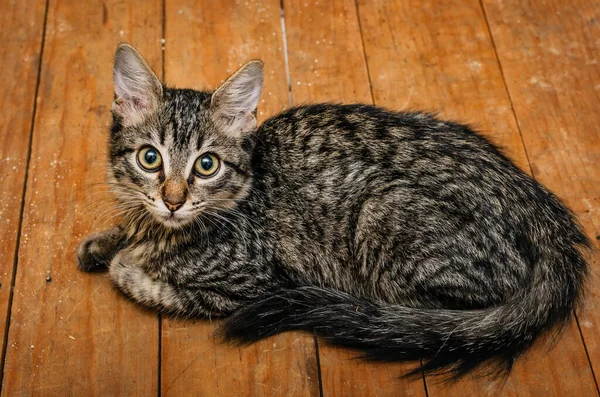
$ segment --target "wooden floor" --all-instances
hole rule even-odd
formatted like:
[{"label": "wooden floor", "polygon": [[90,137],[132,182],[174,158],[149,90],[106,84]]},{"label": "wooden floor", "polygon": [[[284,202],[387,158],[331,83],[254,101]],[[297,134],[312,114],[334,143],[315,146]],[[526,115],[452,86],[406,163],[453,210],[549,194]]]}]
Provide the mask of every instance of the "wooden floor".
[{"label": "wooden floor", "polygon": [[[317,101],[365,102],[396,109],[417,108],[439,111],[442,116],[471,123],[504,148],[520,166],[563,198],[578,216],[597,248],[600,232],[600,3],[593,0],[356,0],[266,0],[262,1],[120,0],[0,0],[0,153],[2,193],[0,199],[0,330],[5,330],[2,354],[2,395],[97,396],[184,396],[188,395],[221,396],[597,396],[600,370],[600,276],[593,272],[585,306],[554,347],[541,343],[520,362],[505,383],[472,377],[450,386],[429,378],[411,382],[397,379],[410,366],[366,364],[352,359],[349,351],[333,348],[305,334],[285,334],[243,349],[220,344],[211,337],[216,323],[162,319],[129,303],[112,288],[106,275],[81,274],[76,268],[75,249],[83,236],[114,223],[103,186],[107,133],[113,92],[111,73],[113,51],[119,41],[128,41],[138,47],[168,84],[183,87],[214,87],[245,61],[256,57],[266,61],[266,85],[259,110],[261,120],[293,104]],[[600,265],[598,254],[589,256],[595,271]]]}]

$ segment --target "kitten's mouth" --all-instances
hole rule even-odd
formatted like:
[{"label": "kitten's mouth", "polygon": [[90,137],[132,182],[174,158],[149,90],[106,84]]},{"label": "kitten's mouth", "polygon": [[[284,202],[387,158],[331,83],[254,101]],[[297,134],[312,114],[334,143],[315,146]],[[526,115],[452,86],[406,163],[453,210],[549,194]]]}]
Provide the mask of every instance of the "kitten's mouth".
[{"label": "kitten's mouth", "polygon": [[172,212],[165,209],[157,208],[153,206],[148,206],[147,210],[150,214],[152,218],[165,227],[173,229],[180,228],[190,223],[192,220],[190,212],[184,209],[180,209],[179,211]]},{"label": "kitten's mouth", "polygon": [[180,227],[188,223],[187,218],[176,213],[172,213],[168,214],[158,214],[157,217],[162,224],[166,226],[171,228],[175,228]]}]

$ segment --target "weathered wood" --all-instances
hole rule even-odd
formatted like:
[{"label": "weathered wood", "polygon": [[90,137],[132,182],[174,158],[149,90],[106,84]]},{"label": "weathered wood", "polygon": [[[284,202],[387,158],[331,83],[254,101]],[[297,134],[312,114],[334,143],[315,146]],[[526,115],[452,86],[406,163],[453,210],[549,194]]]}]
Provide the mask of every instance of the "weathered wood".
[{"label": "weathered wood", "polygon": [[77,270],[75,252],[81,238],[101,226],[102,206],[90,203],[91,184],[104,181],[105,151],[113,92],[111,71],[113,50],[119,41],[126,40],[138,45],[155,68],[160,68],[161,2],[91,1],[76,3],[54,0],[49,5],[31,157],[14,298],[8,341],[3,390],[5,395],[153,395],[157,394],[158,332],[156,315],[144,312],[118,294],[105,275],[84,274]]},{"label": "weathered wood", "polygon": [[318,377],[313,339],[305,335],[290,333],[279,336],[242,348],[231,346],[219,342],[212,336],[218,322],[201,321],[191,322],[163,319],[162,348],[162,396],[197,395],[234,396],[315,396],[319,394]]},{"label": "weathered wood", "polygon": [[[375,103],[393,108],[418,108],[439,111],[442,117],[465,121],[474,125],[501,147],[526,171],[530,171],[525,152],[483,13],[478,1],[451,1],[441,8],[436,1],[422,1],[417,3],[373,1],[359,1],[359,8]],[[571,326],[554,349],[550,350],[547,344],[540,345],[519,362],[506,382],[491,382],[487,379],[470,378],[453,385],[441,384],[433,378],[427,378],[429,396],[498,395],[588,395],[594,391],[594,384],[577,327]],[[523,48],[517,43],[511,43],[510,48]],[[570,376],[558,376],[562,373]]]},{"label": "weathered wood", "polygon": [[[180,87],[190,87],[199,89],[214,88],[245,62],[255,57],[265,61],[265,87],[258,111],[260,120],[289,106],[281,26],[279,1],[253,2],[168,0],[166,10],[165,74],[167,83]],[[191,392],[198,395],[247,396],[306,396],[319,394],[318,373],[314,339],[304,334],[287,333],[244,348],[231,347],[212,338],[216,323],[207,321],[185,322],[164,318],[162,341],[162,395],[167,396],[187,395]]]},{"label": "weathered wood", "polygon": [[474,376],[470,376],[454,384],[439,383],[435,378],[427,377],[428,394],[433,397],[439,396],[456,397],[470,396],[474,397],[485,396],[512,396],[516,397],[527,396],[596,396],[597,392],[588,362],[585,358],[585,352],[576,323],[572,322],[567,328],[563,336],[555,340],[545,338],[538,343],[518,361],[507,379],[478,378]]},{"label": "weathered wood", "polygon": [[[285,2],[285,20],[287,36],[292,95],[294,103],[334,101],[349,103],[357,102],[372,103],[369,79],[363,51],[359,24],[355,2],[348,0],[311,2],[295,0]],[[366,363],[352,359],[357,353],[330,346],[320,340],[319,349],[323,396],[356,396],[373,395],[382,396],[391,395],[424,396],[425,392],[422,381],[409,382],[398,378],[412,366],[408,365]]]},{"label": "weathered wood", "polygon": [[[122,39],[137,46],[161,76],[162,1],[119,0],[76,2],[50,0],[47,28],[20,245],[3,388],[4,395],[155,395],[159,386],[163,395],[319,395],[319,378],[313,338],[292,332],[243,349],[213,341],[214,322],[165,320],[162,327],[162,372],[159,380],[158,324],[155,316],[124,300],[104,276],[77,272],[74,252],[82,236],[111,224],[112,211],[103,187],[92,186],[104,180],[105,146],[112,93],[111,68],[113,48]],[[443,117],[469,122],[502,147],[522,167],[565,199],[578,215],[597,248],[600,229],[599,70],[597,66],[600,8],[590,1],[482,1],[493,38],[493,44],[479,1],[414,1],[358,0],[358,11],[352,0],[284,1],[293,101],[297,103],[322,101],[371,102],[394,109],[413,108],[439,111]],[[182,87],[214,87],[246,60],[256,57],[266,61],[266,86],[259,111],[260,120],[289,106],[278,1],[166,1],[166,82]],[[4,166],[0,177],[4,192],[0,199],[0,277],[0,329],[4,329],[10,287],[42,35],[45,1],[3,2],[0,29],[3,45],[0,51],[0,160]],[[436,384],[434,378],[426,378],[430,396],[494,396],[598,395],[575,322],[553,348],[542,342],[520,360],[506,383],[470,378],[453,385]],[[324,395],[425,395],[422,381],[408,383],[397,378],[411,366],[371,364],[351,359],[355,353],[320,343],[320,367]],[[599,305],[600,255],[595,254],[586,305],[578,317],[592,364],[600,371]]]},{"label": "weathered wood", "polygon": [[378,0],[374,1],[359,1],[359,12],[375,103],[396,110],[427,110],[439,113],[440,117],[470,123],[502,147],[523,169],[528,170],[527,160],[507,95],[494,51],[479,4],[476,0],[468,1],[454,0],[442,7],[434,0],[411,2]]},{"label": "weathered wood", "polygon": [[[507,84],[535,177],[564,199],[580,219],[595,246],[599,247],[600,225],[600,123],[600,71],[598,67],[600,50],[600,8],[597,3],[583,0],[565,2],[558,0],[539,2],[509,0],[501,3],[490,1],[483,2]],[[594,287],[600,285],[600,254],[591,254],[593,272],[588,289],[587,301],[579,316],[582,334],[596,375],[600,374],[600,316],[597,309],[600,305],[600,296]],[[560,370],[562,382],[571,384],[587,382],[589,372],[568,371],[557,356],[556,363]],[[576,375],[578,382],[572,381]]]},{"label": "weathered wood", "polygon": [[[0,15],[0,90],[0,163],[2,167],[0,178],[3,193],[0,197],[0,268],[0,328],[4,337],[11,287],[17,237],[26,167],[32,116],[34,108],[35,93],[39,66],[39,60],[43,31],[43,26],[46,2],[42,0],[29,0],[23,2],[20,7],[6,7]],[[0,349],[0,356],[3,352],[3,345]]]},{"label": "weathered wood", "polygon": [[355,6],[354,2],[349,0],[321,1],[310,2],[299,0],[284,1],[285,22],[287,33],[288,51],[290,74],[290,86],[294,104],[306,102],[354,102],[371,103],[372,99]]}]

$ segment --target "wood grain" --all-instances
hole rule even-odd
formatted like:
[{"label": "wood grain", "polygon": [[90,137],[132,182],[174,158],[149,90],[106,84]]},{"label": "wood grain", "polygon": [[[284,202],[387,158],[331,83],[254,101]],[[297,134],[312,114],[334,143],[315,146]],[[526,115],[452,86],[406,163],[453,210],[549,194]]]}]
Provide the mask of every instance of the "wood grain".
[{"label": "wood grain", "polygon": [[[452,0],[442,7],[435,1],[406,2],[378,0],[374,1],[359,1],[359,12],[372,84],[375,104],[397,110],[428,110],[439,113],[440,117],[469,123],[498,144],[525,170],[529,169],[522,143],[482,12],[477,1]],[[428,26],[436,29],[422,28]]]},{"label": "wood grain", "polygon": [[[213,395],[272,396],[318,395],[320,377],[324,395],[491,396],[598,396],[577,323],[572,323],[554,347],[541,342],[519,362],[506,383],[471,377],[453,385],[436,383],[434,378],[408,383],[397,378],[411,366],[374,364],[352,360],[354,352],[319,344],[320,365],[318,369],[313,337],[295,333],[285,334],[243,349],[219,343],[211,337],[216,322],[164,320],[159,331],[157,317],[122,298],[104,275],[82,274],[76,270],[75,251],[81,237],[114,223],[104,182],[105,147],[112,94],[111,63],[115,45],[123,39],[137,46],[160,76],[164,65],[167,83],[183,87],[214,88],[243,62],[256,57],[266,61],[266,86],[259,109],[260,120],[289,106],[290,95],[295,103],[329,101],[374,103],[394,109],[426,109],[473,125],[498,144],[525,169],[567,201],[599,249],[600,223],[600,68],[600,8],[595,2],[551,0],[451,0],[445,2],[406,0],[285,0],[291,95],[288,90],[279,0],[220,1],[165,0],[166,42],[162,43],[163,0],[92,0],[84,2],[50,0],[43,59],[40,54],[46,0],[3,1],[0,19],[0,151],[2,192],[0,202],[0,329],[5,329],[18,225],[22,222],[14,296],[6,354],[3,395],[157,395]],[[600,250],[589,254],[593,271],[579,324],[595,374],[600,373],[600,292]],[[22,195],[34,102],[37,106],[26,196]],[[42,69],[38,96],[34,99],[39,61]],[[161,371],[159,375],[159,334],[163,333]],[[25,200],[23,219],[19,219],[20,199]]]},{"label": "wood grain", "polygon": [[[359,10],[375,103],[392,108],[421,108],[437,110],[444,117],[464,121],[474,125],[496,143],[526,171],[530,170],[522,141],[481,7],[478,1],[449,1],[442,8],[436,1],[405,2],[397,1],[365,1],[359,1]],[[428,396],[501,395],[519,396],[534,395],[589,395],[596,390],[577,327],[572,323],[554,349],[549,350],[548,344],[541,344],[518,363],[506,382],[492,382],[488,379],[471,377],[453,385],[444,384],[427,377]],[[520,43],[512,43],[509,47],[520,48]],[[432,29],[418,28],[423,26],[436,27]]]},{"label": "wood grain", "polygon": [[121,0],[107,2],[91,1],[76,3],[52,0],[49,6],[33,140],[14,299],[8,340],[3,390],[4,395],[150,395],[157,393],[158,331],[156,316],[142,311],[115,291],[105,275],[84,274],[77,270],[75,252],[81,237],[102,226],[100,199],[90,204],[90,185],[104,180],[105,150],[113,91],[111,73],[113,52],[118,41],[127,40],[137,44],[156,68],[160,68],[161,1],[137,3]]},{"label": "wood grain", "polygon": [[[0,78],[0,182],[4,193],[0,197],[0,272],[0,330],[5,330],[12,279],[18,229],[26,167],[32,116],[33,112],[41,46],[46,2],[42,0],[27,0],[19,7],[6,8],[0,15]],[[0,347],[0,356],[4,348]]]},{"label": "wood grain", "polygon": [[[168,0],[166,10],[166,37],[165,70],[167,83],[181,87],[213,89],[245,62],[255,57],[265,61],[265,87],[258,111],[260,121],[290,105],[286,79],[279,1],[218,2],[204,1]],[[244,348],[228,346],[212,338],[216,324],[207,321],[185,322],[164,318],[162,341],[162,392],[164,396],[194,395],[247,396],[314,396],[319,394],[318,373],[314,338],[303,334],[287,333]]]},{"label": "wood grain", "polygon": [[[371,103],[372,99],[369,84],[369,78],[364,56],[356,7],[354,1],[345,0],[310,2],[295,0],[285,2],[285,19],[287,34],[292,95],[294,103],[333,101],[352,103],[356,102]],[[425,396],[425,391],[422,381],[409,382],[398,378],[413,366],[407,365],[366,363],[351,359],[356,356],[354,352],[330,346],[320,341],[319,346],[322,387],[324,396],[395,396],[399,395],[414,396]]]},{"label": "wood grain", "polygon": [[311,2],[299,0],[284,1],[285,20],[287,35],[291,93],[295,105],[307,102],[322,102],[371,103],[372,101],[357,16],[354,2],[349,0],[319,1]]},{"label": "wood grain", "polygon": [[[503,3],[488,1],[483,2],[503,70],[535,177],[564,199],[578,216],[595,246],[599,247],[600,225],[600,116],[600,68],[600,8],[597,3],[582,0],[563,2],[558,0],[539,2],[528,1],[520,2],[510,0]],[[581,329],[596,376],[600,373],[600,316],[597,309],[600,305],[600,296],[594,287],[600,285],[600,255],[598,251],[590,255],[593,273],[584,310],[579,313]],[[576,374],[562,371],[564,380]]]}]

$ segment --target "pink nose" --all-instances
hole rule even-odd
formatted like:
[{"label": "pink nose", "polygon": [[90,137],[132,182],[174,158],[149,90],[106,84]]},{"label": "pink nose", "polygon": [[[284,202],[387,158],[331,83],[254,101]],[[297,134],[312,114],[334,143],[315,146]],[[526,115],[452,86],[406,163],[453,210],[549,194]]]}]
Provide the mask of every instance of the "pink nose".
[{"label": "pink nose", "polygon": [[171,212],[175,212],[176,211],[183,206],[184,202],[183,201],[177,202],[171,202],[166,199],[163,199],[164,202],[167,207]]}]

